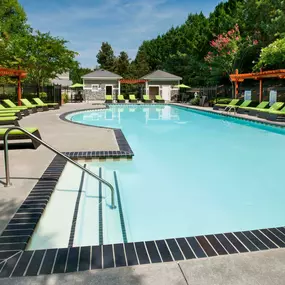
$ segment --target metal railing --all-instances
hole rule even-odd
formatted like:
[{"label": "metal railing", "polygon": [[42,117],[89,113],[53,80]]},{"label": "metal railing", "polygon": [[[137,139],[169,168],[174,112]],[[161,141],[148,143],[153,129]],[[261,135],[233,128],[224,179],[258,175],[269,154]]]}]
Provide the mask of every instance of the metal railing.
[{"label": "metal railing", "polygon": [[111,192],[111,206],[114,210],[115,206],[114,197],[114,188],[110,183],[105,180],[101,178],[91,171],[85,168],[65,155],[48,144],[40,139],[23,128],[14,126],[15,127],[11,127],[5,132],[4,139],[4,158],[5,166],[6,182],[5,186],[7,187],[11,185],[10,180],[10,170],[9,166],[8,147],[8,139],[9,133],[13,130],[20,130],[33,140],[34,140],[43,145],[66,160],[74,165],[101,182],[110,188]]}]

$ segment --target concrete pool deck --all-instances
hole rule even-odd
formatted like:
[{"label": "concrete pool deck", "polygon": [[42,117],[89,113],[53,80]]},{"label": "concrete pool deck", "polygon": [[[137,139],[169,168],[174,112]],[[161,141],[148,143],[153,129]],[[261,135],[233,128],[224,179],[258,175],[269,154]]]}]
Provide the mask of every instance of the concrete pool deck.
[{"label": "concrete pool deck", "polygon": [[[285,249],[277,249],[251,253],[237,254],[176,262],[163,263],[111,269],[97,270],[68,274],[56,274],[44,276],[6,279],[1,279],[1,284],[76,284],[80,283],[85,284],[175,284],[273,284],[283,284],[285,276],[284,266],[285,262]],[[61,151],[104,150],[119,150],[115,139],[113,131],[101,128],[92,128],[68,123],[59,119],[60,114],[74,110],[93,108],[97,107],[90,104],[82,103],[78,104],[66,104],[59,110],[33,114],[21,120],[20,125],[26,127],[39,127],[42,139]],[[10,150],[10,161],[13,186],[7,189],[0,183],[0,232],[1,232],[38,180],[55,155],[47,149],[42,146],[35,151],[31,149]],[[3,151],[0,151],[0,158],[2,162],[0,166],[1,175],[0,180],[4,181]]]},{"label": "concrete pool deck", "polygon": [[[103,107],[84,103],[74,104],[64,104],[59,110],[51,110],[47,112],[40,112],[24,117],[19,122],[21,127],[35,127],[39,128],[43,140],[50,144],[59,151],[75,151],[114,150],[119,150],[113,130],[101,128],[97,128],[72,124],[64,121],[59,118],[60,114],[74,110]],[[3,184],[5,179],[4,174],[4,155],[2,149],[0,152],[0,182],[0,231],[1,233],[6,225],[43,173],[53,159],[55,154],[43,146],[40,146],[37,150],[31,149],[13,149],[9,150],[10,167],[12,186],[7,188]]]}]

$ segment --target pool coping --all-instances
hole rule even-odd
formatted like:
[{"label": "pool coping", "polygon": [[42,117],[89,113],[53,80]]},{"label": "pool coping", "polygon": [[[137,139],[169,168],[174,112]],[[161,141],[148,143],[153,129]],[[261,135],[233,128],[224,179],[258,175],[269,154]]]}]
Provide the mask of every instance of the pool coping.
[{"label": "pool coping", "polygon": [[199,107],[188,105],[181,103],[171,103],[168,105],[171,105],[179,107],[196,111],[201,112],[212,114],[216,114],[215,115],[224,117],[233,118],[239,120],[247,121],[264,125],[272,126],[277,127],[283,129],[285,129],[285,122],[281,122],[269,121],[265,119],[261,119],[253,116],[242,116],[245,114],[239,114],[239,116],[237,116],[231,113],[222,113],[221,111],[215,110],[203,109],[203,107]]},{"label": "pool coping", "polygon": [[[124,243],[75,247],[58,248],[26,251],[25,249],[46,207],[66,164],[67,163],[57,154],[10,221],[0,236],[0,278],[31,276],[46,274],[75,272],[96,269],[100,269],[145,264],[166,262],[209,257],[221,255],[251,252],[285,247],[285,227],[281,227],[215,234],[187,237],[171,238],[160,240],[132,242]],[[89,152],[84,151],[80,152],[66,152],[67,155],[74,159],[89,159],[93,157],[103,158],[119,156],[120,153]],[[122,148],[126,147],[123,143]]]}]

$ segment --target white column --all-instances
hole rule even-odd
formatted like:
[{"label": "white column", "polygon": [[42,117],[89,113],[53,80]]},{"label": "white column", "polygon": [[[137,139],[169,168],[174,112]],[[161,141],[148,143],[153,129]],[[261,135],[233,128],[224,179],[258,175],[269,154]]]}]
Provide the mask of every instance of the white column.
[{"label": "white column", "polygon": [[122,95],[120,93],[120,80],[118,80],[118,95]]},{"label": "white column", "polygon": [[149,95],[148,82],[147,80],[145,83],[145,92],[146,94],[144,95]]}]

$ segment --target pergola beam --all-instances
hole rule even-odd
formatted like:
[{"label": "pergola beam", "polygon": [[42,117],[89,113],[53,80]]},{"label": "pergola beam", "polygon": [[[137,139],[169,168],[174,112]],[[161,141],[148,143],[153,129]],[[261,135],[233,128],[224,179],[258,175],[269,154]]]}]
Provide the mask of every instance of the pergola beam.
[{"label": "pergola beam", "polygon": [[20,68],[16,69],[12,69],[0,67],[0,76],[16,77],[18,79],[17,84],[17,89],[18,105],[21,106],[21,99],[22,95],[21,88],[21,79],[26,77],[27,76],[27,72],[23,70],[20,70]]},{"label": "pergola beam", "polygon": [[263,79],[270,78],[274,78],[285,79],[285,69],[280,69],[278,70],[262,71],[255,73],[251,73],[239,74],[237,69],[235,74],[231,74],[230,76],[230,80],[235,83],[235,98],[237,97],[238,93],[238,82],[242,82],[246,79],[260,80],[259,87],[259,99],[260,103],[262,101],[263,89]]}]

